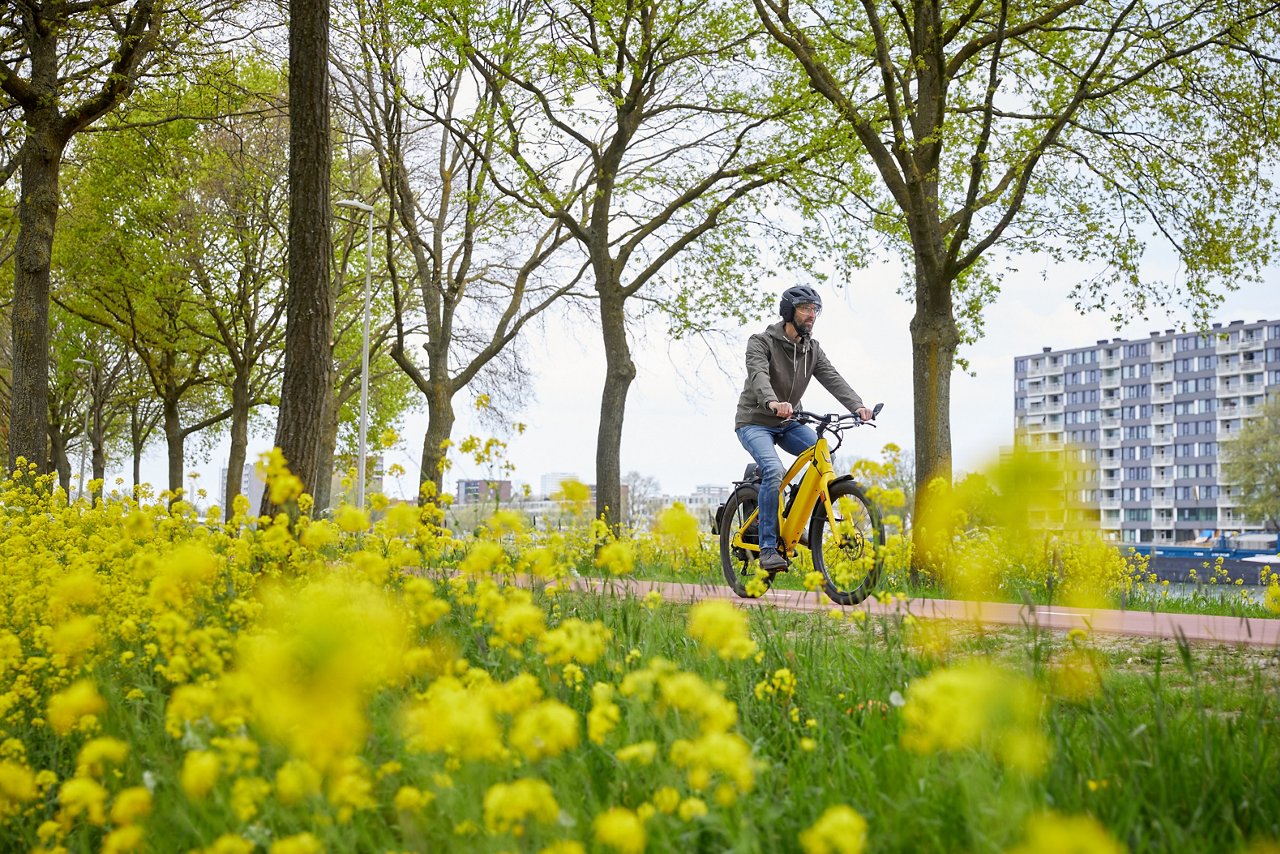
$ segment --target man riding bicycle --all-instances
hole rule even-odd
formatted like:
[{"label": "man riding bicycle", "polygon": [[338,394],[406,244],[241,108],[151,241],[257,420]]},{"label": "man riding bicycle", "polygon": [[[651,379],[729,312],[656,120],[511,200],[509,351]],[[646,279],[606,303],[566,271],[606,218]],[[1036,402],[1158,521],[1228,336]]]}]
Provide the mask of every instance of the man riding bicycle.
[{"label": "man riding bicycle", "polygon": [[808,426],[788,420],[799,404],[810,379],[816,377],[821,385],[861,420],[871,420],[873,414],[830,363],[816,340],[810,336],[823,304],[815,288],[795,285],[782,293],[779,309],[782,320],[749,338],[746,354],[747,378],[736,410],[735,433],[758,467],[762,480],[758,498],[760,567],[772,573],[786,569],[788,562],[778,549],[778,501],[784,469],[774,445],[779,445],[789,453],[797,456],[817,442],[817,434]]}]

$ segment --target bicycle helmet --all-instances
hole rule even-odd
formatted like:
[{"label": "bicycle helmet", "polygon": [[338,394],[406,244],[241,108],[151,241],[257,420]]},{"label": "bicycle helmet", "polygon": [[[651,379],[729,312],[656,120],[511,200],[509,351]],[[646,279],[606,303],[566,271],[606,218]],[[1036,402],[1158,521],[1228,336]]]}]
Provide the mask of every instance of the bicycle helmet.
[{"label": "bicycle helmet", "polygon": [[783,321],[790,322],[794,320],[795,306],[799,304],[812,303],[820,310],[822,306],[822,300],[820,295],[813,287],[801,285],[789,288],[782,293],[779,309]]}]

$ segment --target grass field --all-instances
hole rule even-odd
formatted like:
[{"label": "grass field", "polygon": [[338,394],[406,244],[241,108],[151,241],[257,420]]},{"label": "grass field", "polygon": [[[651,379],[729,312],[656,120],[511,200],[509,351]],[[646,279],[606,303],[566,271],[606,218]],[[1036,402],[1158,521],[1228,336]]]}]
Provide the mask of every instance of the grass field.
[{"label": "grass field", "polygon": [[[391,507],[378,523],[351,507],[327,522],[252,519],[245,507],[225,526],[177,504],[74,504],[20,481],[5,485],[0,546],[0,832],[7,850],[58,851],[667,851],[964,851],[1267,850],[1280,839],[1278,662],[1275,653],[1012,630],[982,631],[901,616],[842,619],[709,602],[691,606],[572,593],[558,583],[589,554],[601,572],[632,574],[665,549],[671,566],[689,567],[692,543],[614,541],[588,531],[534,540],[499,515],[480,539],[450,539],[431,508]],[[517,572],[540,579],[532,590],[506,583]]]}]

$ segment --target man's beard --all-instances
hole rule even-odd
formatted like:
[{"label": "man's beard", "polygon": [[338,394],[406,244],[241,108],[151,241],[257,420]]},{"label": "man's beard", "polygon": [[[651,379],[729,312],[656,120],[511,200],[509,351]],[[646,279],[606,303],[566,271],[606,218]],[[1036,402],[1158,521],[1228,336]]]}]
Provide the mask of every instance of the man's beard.
[{"label": "man's beard", "polygon": [[797,318],[792,322],[798,334],[801,337],[810,337],[814,325],[812,320],[806,321],[802,321]]}]

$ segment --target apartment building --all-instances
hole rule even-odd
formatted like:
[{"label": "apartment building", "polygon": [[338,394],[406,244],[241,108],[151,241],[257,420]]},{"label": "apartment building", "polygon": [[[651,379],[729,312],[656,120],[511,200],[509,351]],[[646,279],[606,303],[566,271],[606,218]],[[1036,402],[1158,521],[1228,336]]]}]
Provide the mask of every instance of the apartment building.
[{"label": "apartment building", "polygon": [[1015,442],[1035,449],[1062,451],[1067,461],[1067,509],[1073,519],[1096,519],[1112,539],[1132,543],[1179,543],[1204,538],[1208,532],[1256,532],[1262,526],[1238,513],[1230,484],[1223,481],[1219,455],[1222,444],[1237,434],[1245,421],[1260,414],[1266,395],[1280,393],[1280,321],[1215,323],[1206,333],[1152,332],[1146,339],[1103,339],[1090,346],[1014,357]]}]

